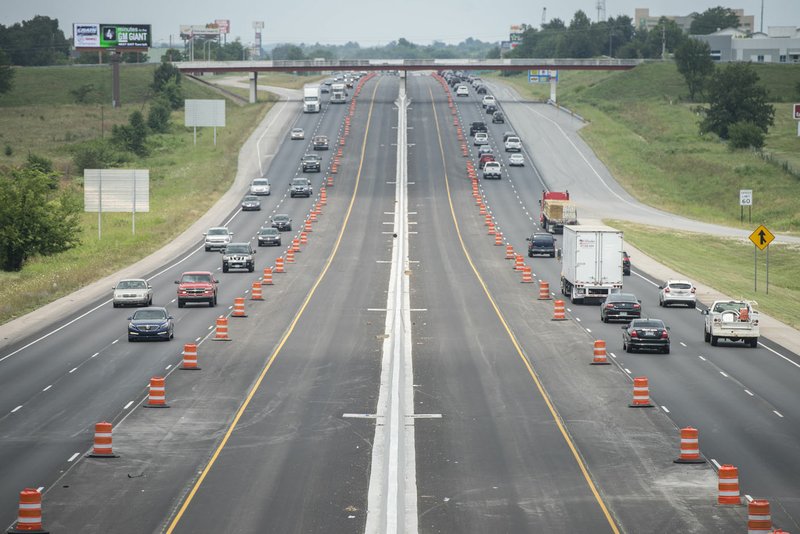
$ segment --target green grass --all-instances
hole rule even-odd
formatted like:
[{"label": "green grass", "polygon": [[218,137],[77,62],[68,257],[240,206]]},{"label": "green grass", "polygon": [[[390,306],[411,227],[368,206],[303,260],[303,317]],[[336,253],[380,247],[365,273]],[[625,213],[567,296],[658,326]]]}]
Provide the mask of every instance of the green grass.
[{"label": "green grass", "polygon": [[687,277],[736,298],[743,298],[757,301],[759,310],[796,328],[800,328],[800,318],[795,312],[800,306],[800,278],[797,274],[800,263],[800,245],[773,244],[769,246],[769,294],[766,293],[766,252],[759,251],[756,256],[758,265],[758,291],[754,291],[754,245],[748,240],[720,238],[712,236],[652,227],[614,220],[607,223],[624,232],[625,240],[661,263],[681,273]]},{"label": "green grass", "polygon": [[[218,129],[217,146],[213,146],[213,130],[209,128],[198,129],[198,146],[193,146],[191,130],[183,127],[183,112],[173,112],[171,133],[150,136],[151,154],[145,158],[132,157],[126,168],[150,168],[150,212],[136,214],[136,236],[131,233],[131,214],[103,214],[102,239],[98,239],[97,214],[82,214],[82,246],[53,257],[32,258],[19,273],[0,273],[0,322],[5,322],[52,301],[136,261],[166,244],[203,214],[230,186],[236,174],[238,154],[242,144],[271,107],[275,98],[262,99],[257,105],[226,105],[226,127]],[[17,69],[17,83],[11,93],[2,97],[0,119],[0,146],[11,145],[15,152],[10,158],[0,154],[0,165],[22,164],[29,151],[53,159],[65,183],[76,184],[69,154],[70,146],[101,135],[103,125],[107,136],[112,125],[126,122],[129,114],[136,109],[145,109],[153,67],[122,65],[123,109],[115,110],[96,104],[77,105],[65,96],[70,88],[99,79],[105,74],[98,68],[65,68]],[[196,84],[184,82],[187,98],[220,98],[215,92]],[[283,83],[294,83],[286,77]]]}]

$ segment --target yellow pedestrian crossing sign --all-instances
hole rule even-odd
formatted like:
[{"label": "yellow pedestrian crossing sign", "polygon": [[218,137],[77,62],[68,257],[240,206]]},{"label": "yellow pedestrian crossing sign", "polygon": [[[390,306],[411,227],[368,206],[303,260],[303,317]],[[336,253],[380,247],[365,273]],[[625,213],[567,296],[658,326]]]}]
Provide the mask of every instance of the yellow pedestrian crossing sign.
[{"label": "yellow pedestrian crossing sign", "polygon": [[760,225],[749,237],[756,247],[763,251],[775,238],[775,237],[764,225]]}]

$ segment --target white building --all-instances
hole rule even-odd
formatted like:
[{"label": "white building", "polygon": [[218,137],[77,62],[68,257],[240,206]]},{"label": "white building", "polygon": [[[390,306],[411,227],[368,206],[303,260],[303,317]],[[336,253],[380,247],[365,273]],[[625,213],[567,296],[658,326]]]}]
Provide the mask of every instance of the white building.
[{"label": "white building", "polygon": [[769,27],[767,34],[758,32],[749,35],[741,30],[733,28],[724,29],[708,35],[694,35],[691,37],[708,43],[714,60],[719,62],[742,61],[749,61],[763,63],[800,63],[800,28],[793,26]]}]

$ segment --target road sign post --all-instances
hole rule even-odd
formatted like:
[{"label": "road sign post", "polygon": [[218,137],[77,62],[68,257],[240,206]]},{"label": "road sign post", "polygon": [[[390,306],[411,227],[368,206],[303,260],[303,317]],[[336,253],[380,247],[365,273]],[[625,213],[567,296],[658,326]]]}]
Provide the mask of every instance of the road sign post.
[{"label": "road sign post", "polygon": [[749,238],[754,245],[754,291],[757,291],[757,256],[758,250],[762,250],[767,249],[766,278],[766,292],[768,295],[768,287],[769,279],[768,275],[769,267],[769,254],[768,245],[776,238],[764,225],[760,225],[757,229],[750,234]]},{"label": "road sign post", "polygon": [[748,208],[749,216],[749,222],[752,222],[752,202],[753,204],[752,190],[741,189],[739,193],[740,193],[740,223],[743,222],[743,211],[745,206],[749,207]]},{"label": "road sign post", "polygon": [[800,103],[795,103],[793,106],[793,118],[798,121],[797,125],[798,133],[798,137],[800,137]]}]

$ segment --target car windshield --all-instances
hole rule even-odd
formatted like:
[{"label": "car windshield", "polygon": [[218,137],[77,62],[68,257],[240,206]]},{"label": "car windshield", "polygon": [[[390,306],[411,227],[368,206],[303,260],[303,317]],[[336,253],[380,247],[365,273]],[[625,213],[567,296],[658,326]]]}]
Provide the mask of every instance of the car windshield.
[{"label": "car windshield", "polygon": [[714,307],[713,312],[719,312],[734,311],[738,313],[741,308],[745,308],[748,306],[742,302],[718,302]]},{"label": "car windshield", "polygon": [[533,240],[534,244],[545,245],[549,245],[553,244],[554,240],[552,236],[548,236],[547,235],[543,236],[534,236]]},{"label": "car windshield", "polygon": [[248,244],[231,244],[226,247],[225,252],[228,253],[250,253],[250,248]]},{"label": "car windshield", "polygon": [[631,324],[631,328],[654,328],[665,329],[664,323],[660,320],[649,319],[645,320],[634,320]]},{"label": "car windshield", "polygon": [[207,234],[210,235],[228,235],[228,230],[224,228],[213,228],[209,230]]},{"label": "car windshield", "polygon": [[294,133],[302,133],[303,131],[303,129],[299,128],[295,128],[291,131]]},{"label": "car windshield", "polygon": [[165,310],[159,309],[143,309],[135,312],[131,319],[136,320],[153,320],[166,319],[167,315]]},{"label": "car windshield", "polygon": [[143,280],[123,280],[118,283],[116,287],[118,289],[146,289],[146,282]]},{"label": "car windshield", "polygon": [[293,180],[293,185],[300,185],[304,186],[308,185],[308,183],[305,179],[301,178],[297,178]]},{"label": "car windshield", "polygon": [[278,230],[274,228],[261,228],[259,232],[259,235],[276,235],[278,234]]},{"label": "car windshield", "polygon": [[267,179],[255,179],[257,180],[253,180],[252,184],[256,186],[265,186],[269,184]]},{"label": "car windshield", "polygon": [[193,283],[204,282],[211,283],[211,278],[210,274],[187,274],[182,277],[182,282],[187,283]]},{"label": "car windshield", "polygon": [[509,137],[507,140],[507,142],[512,143],[516,143],[520,141],[518,137]]},{"label": "car windshield", "polygon": [[244,201],[249,202],[247,201],[254,202],[260,202],[258,198],[255,196],[246,196],[245,198],[244,196]]},{"label": "car windshield", "polygon": [[687,283],[671,283],[670,282],[669,287],[673,289],[691,289],[691,284]]},{"label": "car windshield", "polygon": [[608,297],[609,302],[637,302],[636,296],[632,294],[627,294],[622,293],[618,294],[615,294]]},{"label": "car windshield", "polygon": [[277,214],[273,217],[273,221],[280,222],[284,222],[289,220],[289,219],[288,215],[281,214]]}]

